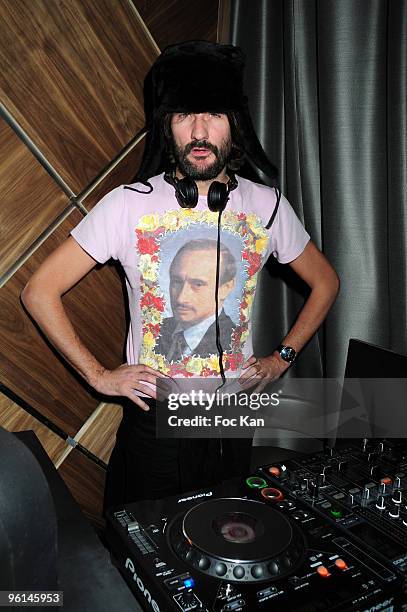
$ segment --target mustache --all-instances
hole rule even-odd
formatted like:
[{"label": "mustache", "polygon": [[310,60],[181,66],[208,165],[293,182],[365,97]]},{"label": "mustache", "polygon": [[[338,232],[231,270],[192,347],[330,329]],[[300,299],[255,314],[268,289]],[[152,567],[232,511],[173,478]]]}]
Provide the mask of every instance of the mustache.
[{"label": "mustache", "polygon": [[184,147],[183,155],[185,156],[189,154],[192,150],[194,148],[207,148],[217,156],[218,156],[219,152],[219,148],[215,145],[206,140],[197,140],[192,142],[191,142]]}]

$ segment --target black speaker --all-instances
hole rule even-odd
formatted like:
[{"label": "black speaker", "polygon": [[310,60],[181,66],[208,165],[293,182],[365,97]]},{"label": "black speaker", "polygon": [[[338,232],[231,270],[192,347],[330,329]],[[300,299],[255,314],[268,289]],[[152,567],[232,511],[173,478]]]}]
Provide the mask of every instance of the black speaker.
[{"label": "black speaker", "polygon": [[57,548],[57,523],[54,505],[47,481],[36,459],[26,446],[11,433],[0,427],[0,522],[0,590],[54,590],[58,587],[57,574],[58,561]]}]

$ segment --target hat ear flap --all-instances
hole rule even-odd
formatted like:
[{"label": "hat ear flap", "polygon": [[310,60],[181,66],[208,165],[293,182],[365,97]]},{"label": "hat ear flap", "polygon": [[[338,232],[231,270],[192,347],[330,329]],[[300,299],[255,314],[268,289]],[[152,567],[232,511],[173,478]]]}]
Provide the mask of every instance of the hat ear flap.
[{"label": "hat ear flap", "polygon": [[165,159],[165,137],[164,133],[163,120],[158,119],[152,122],[150,128],[146,134],[144,151],[141,163],[138,172],[135,179],[142,182],[156,175],[163,170],[166,164]]}]

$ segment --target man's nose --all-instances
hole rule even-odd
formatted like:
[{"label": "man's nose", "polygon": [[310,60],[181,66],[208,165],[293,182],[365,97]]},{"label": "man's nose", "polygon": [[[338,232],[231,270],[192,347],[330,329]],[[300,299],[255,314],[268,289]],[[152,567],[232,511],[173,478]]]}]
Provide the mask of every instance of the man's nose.
[{"label": "man's nose", "polygon": [[187,303],[189,298],[190,293],[190,289],[189,285],[187,281],[184,282],[178,286],[178,289],[176,299],[178,304]]},{"label": "man's nose", "polygon": [[192,125],[191,136],[193,140],[204,140],[208,139],[208,132],[207,119],[206,114],[202,113],[203,114],[195,114]]}]

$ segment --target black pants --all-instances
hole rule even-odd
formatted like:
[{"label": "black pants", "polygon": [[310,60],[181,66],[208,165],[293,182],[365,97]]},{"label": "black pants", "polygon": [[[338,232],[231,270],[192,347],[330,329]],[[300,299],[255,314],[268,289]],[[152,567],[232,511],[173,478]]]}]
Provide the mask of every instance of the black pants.
[{"label": "black pants", "polygon": [[247,438],[235,439],[203,438],[183,439],[168,439],[156,438],[155,400],[146,400],[151,410],[145,412],[132,403],[126,402],[123,409],[123,418],[117,433],[116,443],[109,462],[106,479],[104,509],[144,499],[158,499],[210,486],[236,476],[247,476],[250,472],[250,465],[252,440]]}]

